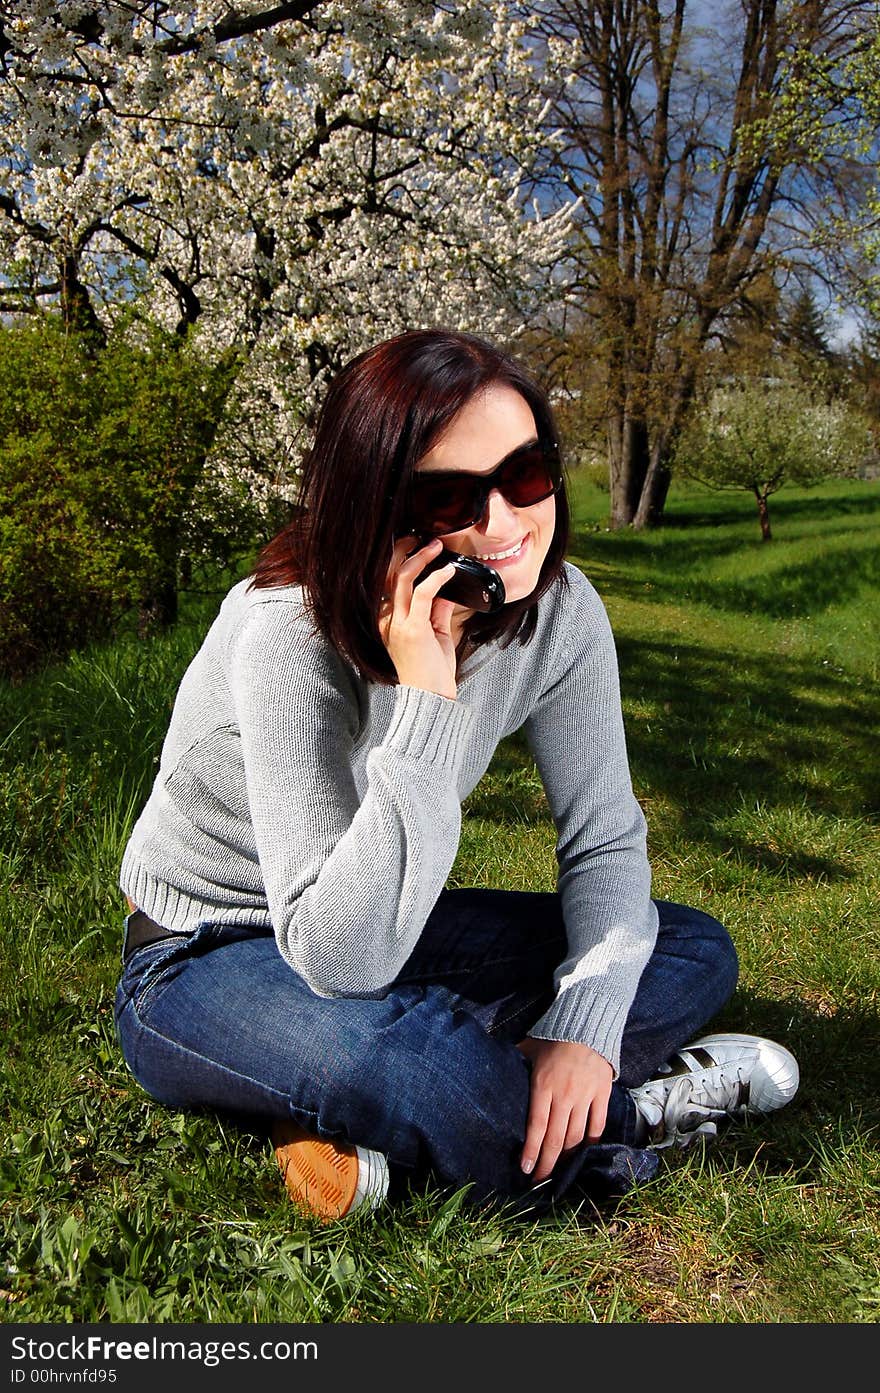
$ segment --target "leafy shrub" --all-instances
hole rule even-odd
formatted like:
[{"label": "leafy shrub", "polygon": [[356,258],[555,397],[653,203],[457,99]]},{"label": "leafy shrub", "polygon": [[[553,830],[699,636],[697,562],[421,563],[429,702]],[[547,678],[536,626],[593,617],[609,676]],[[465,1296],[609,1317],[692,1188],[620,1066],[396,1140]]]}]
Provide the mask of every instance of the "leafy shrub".
[{"label": "leafy shrub", "polygon": [[142,625],[174,619],[179,566],[197,547],[226,561],[232,541],[247,544],[245,508],[217,508],[218,526],[188,527],[188,507],[206,472],[205,462],[235,369],[231,360],[210,365],[184,341],[140,325],[137,334],[119,331],[104,345],[65,331],[54,320],[44,319],[0,330],[0,493],[5,501],[0,521],[0,671],[15,679],[49,657],[61,655],[107,632],[126,610],[137,607]]}]

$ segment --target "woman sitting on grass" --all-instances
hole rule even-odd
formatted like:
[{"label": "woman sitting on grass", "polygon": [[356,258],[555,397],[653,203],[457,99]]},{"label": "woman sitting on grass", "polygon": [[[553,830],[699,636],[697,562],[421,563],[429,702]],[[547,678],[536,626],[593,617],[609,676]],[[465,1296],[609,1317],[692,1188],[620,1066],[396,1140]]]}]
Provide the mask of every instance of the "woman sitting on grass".
[{"label": "woman sitting on grass", "polygon": [[[602,603],[582,572],[565,561],[569,512],[548,398],[512,358],[478,338],[440,331],[411,331],[355,357],[331,384],[305,464],[299,513],[262,554],[253,575],[233,587],[181,683],[153,791],[126,848],[120,883],[130,905],[115,1018],[130,1071],[152,1097],[174,1108],[208,1108],[260,1121],[272,1138],[291,1196],[320,1216],[339,1216],[418,1175],[535,1213],[563,1197],[616,1195],[656,1172],[658,1148],[785,1105],[798,1088],[797,1062],[782,1046],[747,1034],[697,1035],[735,990],[737,955],[725,928],[704,912],[651,898],[644,818],[630,785],[613,639]],[[557,828],[557,893],[444,887],[457,853],[462,808],[503,738],[523,728]],[[419,578],[444,548],[485,563],[504,584],[500,609],[443,597],[457,570],[447,563]]]}]

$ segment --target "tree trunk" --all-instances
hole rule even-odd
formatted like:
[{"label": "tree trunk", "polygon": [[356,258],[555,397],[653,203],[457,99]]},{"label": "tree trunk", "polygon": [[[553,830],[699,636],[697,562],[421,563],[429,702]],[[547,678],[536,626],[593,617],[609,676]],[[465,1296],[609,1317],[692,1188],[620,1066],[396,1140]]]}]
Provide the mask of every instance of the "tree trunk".
[{"label": "tree trunk", "polygon": [[613,530],[632,525],[642,495],[644,482],[649,466],[648,436],[646,423],[624,412],[611,425],[609,432],[609,447],[611,511],[610,522]]},{"label": "tree trunk", "polygon": [[168,629],[175,623],[178,616],[178,590],[176,568],[170,568],[156,583],[148,594],[143,597],[139,605],[138,618],[138,636],[143,638]]},{"label": "tree trunk", "polygon": [[64,253],[59,260],[60,299],[63,321],[66,328],[89,335],[100,349],[106,342],[106,334],[93,308],[88,291],[79,278],[79,266],[76,257],[70,253]]},{"label": "tree trunk", "polygon": [[760,524],[761,529],[762,541],[766,542],[772,539],[769,516],[768,505],[768,495],[762,493],[756,489],[755,493]]},{"label": "tree trunk", "polygon": [[662,459],[659,445],[654,444],[650,452],[650,462],[646,471],[639,501],[632,523],[633,527],[638,530],[647,527],[658,525],[661,519],[671,480],[671,472]]}]

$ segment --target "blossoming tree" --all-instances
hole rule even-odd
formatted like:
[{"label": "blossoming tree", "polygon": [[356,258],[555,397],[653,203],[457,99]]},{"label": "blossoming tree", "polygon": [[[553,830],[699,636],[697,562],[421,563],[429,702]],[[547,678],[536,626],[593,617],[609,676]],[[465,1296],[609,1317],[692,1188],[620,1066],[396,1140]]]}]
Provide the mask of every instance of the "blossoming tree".
[{"label": "blossoming tree", "polygon": [[[237,364],[200,470],[177,471],[166,490],[160,553],[170,559],[161,588],[166,621],[174,614],[174,570],[213,507],[225,525],[230,498],[246,479],[250,497],[267,510],[293,490],[301,436],[330,372],[367,343],[406,327],[440,322],[511,341],[558,288],[570,221],[568,207],[544,218],[524,194],[523,176],[536,141],[547,139],[530,75],[529,21],[498,0],[478,0],[452,5],[410,0],[269,4],[267,0],[19,0],[0,2],[0,312],[13,319],[53,306],[99,356],[108,337],[154,325],[215,362]],[[139,515],[130,520],[131,536],[142,537],[152,518]],[[142,596],[142,612],[158,613],[156,594]]]},{"label": "blossoming tree", "polygon": [[161,2],[157,0],[22,0],[0,6],[0,264],[5,270],[0,302],[7,313],[57,302],[69,323],[105,335],[121,305],[136,296],[162,324],[196,336],[210,353],[246,344],[246,365],[222,440],[227,464],[288,459],[297,422],[307,413],[329,370],[372,339],[408,325],[441,322],[511,339],[555,284],[569,226],[567,210],[545,219],[521,198],[522,174],[540,126],[536,97],[529,97],[527,19],[514,22],[505,3],[426,4],[418,0],[349,3]]}]

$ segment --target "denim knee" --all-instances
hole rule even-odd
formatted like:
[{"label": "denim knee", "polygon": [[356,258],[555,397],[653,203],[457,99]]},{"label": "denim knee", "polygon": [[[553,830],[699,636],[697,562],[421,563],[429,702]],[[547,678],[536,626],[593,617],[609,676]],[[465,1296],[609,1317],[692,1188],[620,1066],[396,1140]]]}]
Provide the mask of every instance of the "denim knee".
[{"label": "denim knee", "polygon": [[678,940],[690,940],[690,951],[700,958],[710,969],[719,994],[724,993],[723,1000],[727,999],[736,988],[739,974],[739,963],[737,951],[730,934],[723,924],[705,911],[675,902],[657,899],[655,903],[659,913],[658,940],[669,936]]}]

